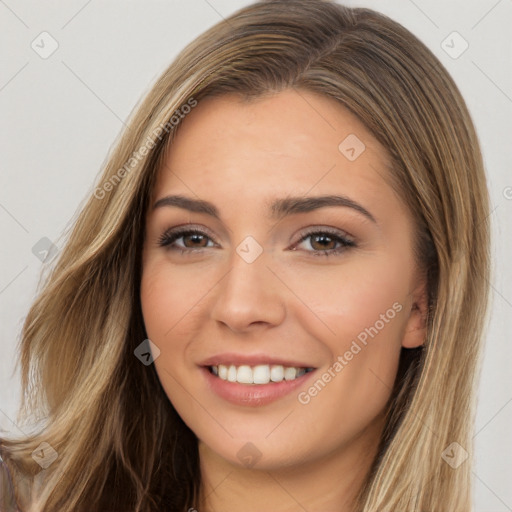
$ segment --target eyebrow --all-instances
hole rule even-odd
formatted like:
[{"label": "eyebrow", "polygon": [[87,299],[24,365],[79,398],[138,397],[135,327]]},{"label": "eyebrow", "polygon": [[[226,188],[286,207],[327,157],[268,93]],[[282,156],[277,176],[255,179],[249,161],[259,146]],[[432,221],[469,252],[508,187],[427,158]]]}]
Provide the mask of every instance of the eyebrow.
[{"label": "eyebrow", "polygon": [[[350,208],[358,212],[373,222],[377,223],[375,217],[365,208],[355,201],[345,196],[335,195],[323,195],[325,196],[305,197],[290,197],[273,200],[270,204],[270,217],[274,219],[278,220],[290,215],[309,212],[326,207],[343,207]],[[204,200],[191,198],[181,195],[170,195],[157,200],[153,206],[153,210],[163,207],[178,207],[193,212],[206,214],[220,220],[220,215],[216,206],[209,202]]]}]

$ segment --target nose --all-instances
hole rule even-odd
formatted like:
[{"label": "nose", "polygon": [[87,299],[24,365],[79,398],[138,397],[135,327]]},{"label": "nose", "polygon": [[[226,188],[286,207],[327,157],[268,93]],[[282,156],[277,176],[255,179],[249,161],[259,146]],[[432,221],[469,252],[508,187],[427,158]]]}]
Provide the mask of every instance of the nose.
[{"label": "nose", "polygon": [[252,263],[247,262],[237,254],[233,254],[231,268],[216,286],[211,314],[213,319],[225,325],[235,332],[243,332],[257,328],[279,325],[284,319],[286,314],[285,301],[285,288],[282,282],[276,277],[274,269],[269,268],[269,261],[264,252]]}]

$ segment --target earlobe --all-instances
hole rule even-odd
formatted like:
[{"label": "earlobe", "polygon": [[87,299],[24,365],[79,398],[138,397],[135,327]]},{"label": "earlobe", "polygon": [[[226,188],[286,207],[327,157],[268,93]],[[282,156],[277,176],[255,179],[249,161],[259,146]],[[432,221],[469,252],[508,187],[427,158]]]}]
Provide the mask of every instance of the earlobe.
[{"label": "earlobe", "polygon": [[426,281],[423,281],[413,293],[411,306],[409,312],[409,317],[406,324],[402,341],[402,346],[405,348],[415,348],[424,344],[427,333],[427,316],[428,310],[427,287]]}]

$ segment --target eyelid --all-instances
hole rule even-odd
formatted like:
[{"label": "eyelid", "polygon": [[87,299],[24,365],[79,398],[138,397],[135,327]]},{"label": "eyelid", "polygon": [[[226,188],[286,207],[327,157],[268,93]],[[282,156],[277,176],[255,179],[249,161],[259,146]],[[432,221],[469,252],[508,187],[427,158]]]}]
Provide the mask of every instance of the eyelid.
[{"label": "eyelid", "polygon": [[334,240],[339,247],[333,249],[307,250],[300,251],[316,258],[322,256],[327,258],[341,256],[347,251],[351,249],[357,248],[358,244],[355,238],[345,231],[338,228],[323,226],[315,226],[303,230],[298,240],[291,245],[287,250],[297,251],[297,247],[311,237],[315,235],[327,235]]},{"label": "eyelid", "polygon": [[347,240],[354,243],[356,242],[356,238],[352,235],[346,231],[341,229],[329,226],[316,225],[308,228],[304,228],[301,232],[298,239],[295,244],[300,242],[308,236],[319,233],[324,233],[339,237]]},{"label": "eyelid", "polygon": [[195,231],[200,232],[206,235],[215,241],[215,237],[213,234],[213,232],[206,227],[202,225],[196,224],[190,224],[186,223],[167,228],[163,233],[164,235],[168,234],[172,234],[174,235],[180,233],[186,233],[190,231]]},{"label": "eyelid", "polygon": [[[169,246],[171,244],[164,244],[165,240],[171,238],[177,239],[186,234],[192,232],[196,232],[204,235],[208,237],[215,245],[219,245],[215,238],[209,229],[204,226],[200,225],[190,224],[182,224],[170,227],[164,230],[162,234],[158,236],[157,241],[157,245],[161,247]],[[192,251],[195,249],[186,249]]]}]

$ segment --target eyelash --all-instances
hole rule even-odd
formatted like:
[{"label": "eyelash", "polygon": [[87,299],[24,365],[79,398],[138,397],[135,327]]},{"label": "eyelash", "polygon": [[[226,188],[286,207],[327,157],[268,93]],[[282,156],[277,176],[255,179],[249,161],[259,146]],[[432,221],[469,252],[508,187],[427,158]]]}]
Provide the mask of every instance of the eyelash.
[{"label": "eyelash", "polygon": [[[314,257],[322,256],[326,257],[338,255],[353,247],[356,247],[356,243],[352,240],[341,235],[339,231],[327,228],[308,231],[302,234],[300,239],[295,245],[299,245],[310,237],[317,235],[327,235],[335,242],[342,245],[336,249],[305,251],[311,253]],[[197,235],[204,236],[213,241],[207,233],[198,229],[186,227],[183,228],[169,229],[160,236],[157,243],[161,247],[168,247],[169,250],[178,251],[182,254],[188,254],[200,251],[204,248],[191,248],[173,247],[171,246],[175,241],[188,235]]]}]

